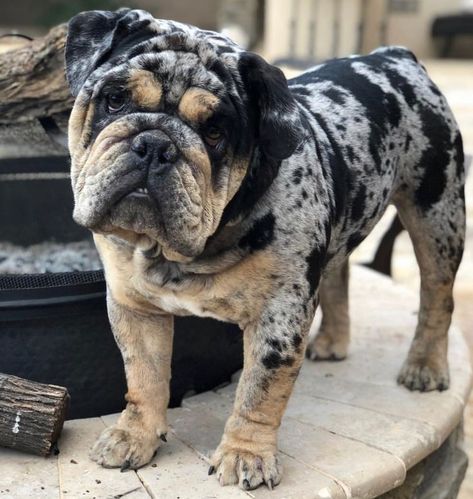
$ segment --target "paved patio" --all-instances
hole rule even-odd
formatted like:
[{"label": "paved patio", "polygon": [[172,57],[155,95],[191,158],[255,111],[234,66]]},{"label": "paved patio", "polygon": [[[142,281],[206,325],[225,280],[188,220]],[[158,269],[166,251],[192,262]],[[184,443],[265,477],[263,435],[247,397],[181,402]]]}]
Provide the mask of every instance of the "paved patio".
[{"label": "paved patio", "polygon": [[460,423],[466,399],[470,391],[471,379],[467,347],[459,330],[452,327],[450,350],[452,387],[446,392],[413,393],[396,384],[395,378],[410,343],[417,319],[418,295],[368,269],[356,266],[352,270],[351,301],[354,333],[349,358],[344,362],[305,362],[281,428],[279,446],[285,473],[282,482],[272,493],[265,487],[246,493],[233,486],[222,489],[214,476],[208,476],[206,461],[218,443],[231,408],[236,383],[186,399],[182,407],[168,411],[172,430],[152,463],[138,471],[125,473],[100,467],[89,459],[88,452],[99,432],[116,420],[116,415],[67,422],[58,444],[60,453],[47,459],[34,457],[9,450],[0,450],[0,499],[101,498],[173,498],[188,499],[220,497],[291,498],[374,498],[403,483],[409,469],[437,449]]}]

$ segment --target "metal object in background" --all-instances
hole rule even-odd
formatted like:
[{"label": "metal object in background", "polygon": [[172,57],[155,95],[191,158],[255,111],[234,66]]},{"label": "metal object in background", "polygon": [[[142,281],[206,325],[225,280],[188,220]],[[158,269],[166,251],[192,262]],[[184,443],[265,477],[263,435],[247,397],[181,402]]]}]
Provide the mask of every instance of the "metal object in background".
[{"label": "metal object in background", "polygon": [[[71,396],[69,418],[89,417],[118,412],[123,409],[126,389],[123,362],[111,332],[106,310],[105,294],[106,286],[102,269],[78,272],[31,274],[0,275],[0,372],[30,379],[39,382],[66,386]],[[57,242],[78,241],[91,237],[89,231],[75,224],[71,218],[73,203],[69,175],[68,157],[42,157],[40,158],[0,159],[0,239],[27,246],[40,242],[53,240]],[[171,406],[178,406],[185,394],[206,391],[230,380],[231,375],[242,367],[242,334],[237,326],[210,319],[185,317],[175,319],[174,351],[172,363]]]}]

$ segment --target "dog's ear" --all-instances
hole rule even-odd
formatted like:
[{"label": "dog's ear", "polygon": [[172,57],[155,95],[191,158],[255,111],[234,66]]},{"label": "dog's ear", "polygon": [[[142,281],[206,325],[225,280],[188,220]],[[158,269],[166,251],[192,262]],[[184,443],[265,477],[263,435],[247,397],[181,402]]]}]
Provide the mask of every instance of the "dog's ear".
[{"label": "dog's ear", "polygon": [[119,53],[120,49],[148,38],[153,35],[145,28],[155,19],[145,11],[122,8],[114,12],[108,11],[86,11],[78,14],[69,21],[65,53],[66,76],[72,95],[76,97],[82,86],[93,71],[102,64],[112,55]]},{"label": "dog's ear", "polygon": [[296,102],[289,89],[286,78],[280,69],[268,63],[258,55],[250,52],[245,52],[239,57],[238,68],[247,94],[251,112],[256,113],[258,142],[261,149],[266,155],[276,159],[285,159],[292,155],[302,140],[301,124]]}]

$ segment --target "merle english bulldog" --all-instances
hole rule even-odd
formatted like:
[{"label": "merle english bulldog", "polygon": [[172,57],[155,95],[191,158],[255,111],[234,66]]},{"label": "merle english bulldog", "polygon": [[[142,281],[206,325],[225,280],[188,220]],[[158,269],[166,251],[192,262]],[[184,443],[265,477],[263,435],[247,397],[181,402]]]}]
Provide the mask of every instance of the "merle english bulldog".
[{"label": "merle english bulldog", "polygon": [[[329,61],[287,82],[281,71],[254,54],[243,50],[222,35],[175,22],[155,19],[145,11],[122,9],[115,12],[96,11],[80,13],[70,21],[66,52],[67,78],[76,101],[71,115],[69,134],[76,222],[91,229],[105,269],[109,318],[124,360],[128,386],[127,406],[114,426],[104,431],[91,451],[92,458],[105,467],[137,468],[149,462],[167,432],[166,411],[168,403],[174,315],[194,314],[239,324],[244,334],[244,364],[233,411],[209,467],[222,485],[238,483],[242,489],[278,485],[282,471],[277,455],[277,431],[305,353],[312,359],[344,359],[349,341],[347,256],[369,233],[390,203],[394,204],[412,239],[421,272],[421,301],[417,331],[397,381],[412,390],[443,390],[448,387],[447,336],[453,307],[452,287],[464,244],[464,175],[462,139],[447,102],[412,53],[402,48],[381,48],[371,54]],[[309,343],[308,334],[319,298],[324,316],[319,334]]]}]

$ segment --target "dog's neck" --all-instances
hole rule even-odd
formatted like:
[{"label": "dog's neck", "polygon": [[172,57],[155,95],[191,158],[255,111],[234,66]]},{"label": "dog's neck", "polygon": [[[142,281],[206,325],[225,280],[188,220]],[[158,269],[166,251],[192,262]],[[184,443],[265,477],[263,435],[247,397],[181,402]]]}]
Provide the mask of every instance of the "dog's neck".
[{"label": "dog's neck", "polygon": [[225,208],[223,212],[219,226],[217,229],[216,234],[224,227],[230,225],[234,225],[243,219],[251,212],[255,205],[261,198],[271,185],[278,173],[281,161],[269,157],[263,154],[258,146],[255,146],[249,164],[248,169],[240,187],[235,195]]}]

